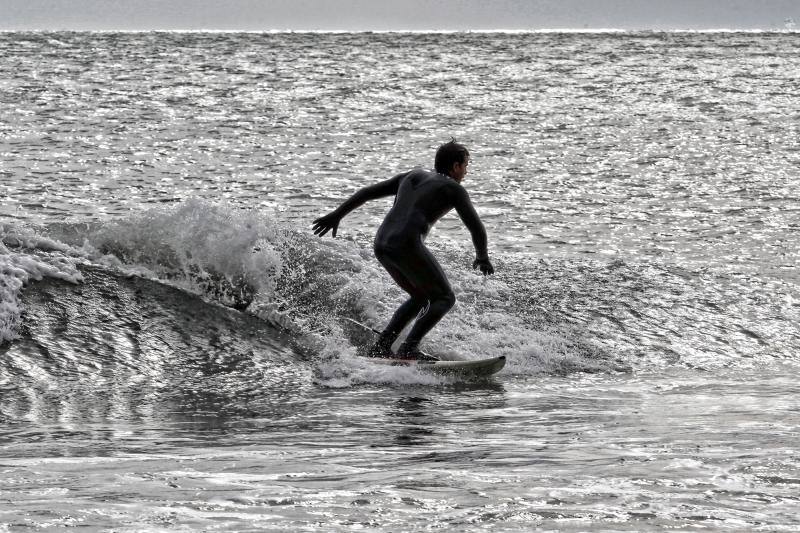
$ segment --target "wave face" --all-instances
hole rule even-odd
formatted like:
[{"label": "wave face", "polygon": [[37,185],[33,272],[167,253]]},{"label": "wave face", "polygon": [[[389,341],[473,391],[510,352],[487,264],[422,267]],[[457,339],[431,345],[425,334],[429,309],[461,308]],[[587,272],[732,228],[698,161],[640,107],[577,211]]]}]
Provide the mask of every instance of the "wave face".
[{"label": "wave face", "polygon": [[[98,295],[93,304],[99,310],[116,307],[132,278],[186,294],[188,307],[196,296],[220,309],[233,308],[259,319],[268,327],[278,328],[294,340],[290,344],[304,357],[353,359],[353,339],[342,325],[344,317],[355,318],[379,329],[405,297],[372,256],[370,242],[362,239],[318,239],[259,213],[193,199],[178,206],[159,208],[109,223],[88,226],[60,224],[47,231],[47,236],[5,228],[6,260],[25,267],[10,270],[4,281],[11,301],[18,303],[5,312],[7,341],[19,336],[20,323],[36,322],[29,311],[23,321],[20,288],[32,278],[46,276],[92,289],[93,283],[120,287]],[[516,285],[543,276],[534,269],[486,280],[467,269],[469,255],[443,247],[438,253],[453,276],[453,283],[460,305],[438,327],[427,343],[439,352],[458,351],[471,358],[485,354],[506,355],[514,372],[546,372],[599,371],[625,367],[622,358],[605,355],[602,346],[593,344],[559,313],[542,305],[530,292],[521,301]],[[134,321],[142,311],[131,309],[129,319]],[[343,368],[327,368],[321,370],[342,374]],[[363,379],[387,379],[385,373]],[[44,268],[52,264],[61,265],[61,269]],[[69,298],[70,289],[65,288],[65,298]]]},{"label": "wave face", "polygon": [[[143,279],[156,286],[186,294],[188,307],[199,298],[226,314],[231,307],[284,332],[292,341],[286,345],[301,357],[317,359],[320,379],[331,384],[390,379],[385,371],[372,375],[354,359],[354,341],[341,319],[350,317],[380,329],[405,297],[372,256],[368,234],[346,239],[319,239],[263,213],[195,199],[175,206],[156,208],[108,223],[88,225],[58,224],[39,233],[5,228],[3,330],[4,339],[13,341],[33,319],[23,319],[21,288],[35,279],[63,280],[92,291],[94,282],[112,286],[111,293],[99,293],[94,303],[99,311],[116,307],[130,279]],[[613,262],[515,259],[513,255],[498,260],[498,275],[485,279],[469,269],[470,252],[445,244],[432,245],[450,277],[459,303],[425,340],[432,351],[456,352],[468,357],[505,355],[509,360],[507,374],[603,372],[652,369],[674,364],[708,369],[796,358],[798,337],[785,302],[767,301],[763,295],[777,286],[754,285],[751,280],[678,268]],[[101,283],[95,275],[86,281],[85,270],[104,273]],[[91,337],[91,322],[77,337]],[[141,310],[130,309],[129,319],[135,321]],[[783,315],[788,318],[768,322],[768,318]]]}]

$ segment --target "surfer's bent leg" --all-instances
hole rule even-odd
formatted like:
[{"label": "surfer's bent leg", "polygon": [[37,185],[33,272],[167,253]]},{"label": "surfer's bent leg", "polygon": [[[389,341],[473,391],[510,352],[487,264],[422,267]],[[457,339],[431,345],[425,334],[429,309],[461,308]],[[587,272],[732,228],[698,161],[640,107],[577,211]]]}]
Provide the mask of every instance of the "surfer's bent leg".
[{"label": "surfer's bent leg", "polygon": [[456,299],[447,278],[438,262],[424,246],[420,245],[408,262],[410,267],[405,273],[411,273],[411,281],[427,300],[427,305],[417,319],[403,344],[398,350],[398,354],[413,354],[418,351],[418,346],[423,337],[428,333],[455,304]]},{"label": "surfer's bent leg", "polygon": [[427,304],[427,299],[418,292],[410,280],[405,276],[403,268],[397,262],[397,257],[402,257],[405,252],[376,246],[375,254],[381,264],[400,287],[412,296],[398,308],[372,348],[368,354],[375,356],[391,355],[391,347],[407,324],[413,320]]},{"label": "surfer's bent leg", "polygon": [[418,351],[418,345],[421,340],[455,304],[455,297],[448,281],[439,263],[420,241],[402,249],[387,248],[376,246],[375,250],[376,256],[392,277],[411,297],[395,313],[372,352],[389,352],[392,344],[406,325],[416,316],[418,317],[405,341],[397,353],[403,355],[415,355]]},{"label": "surfer's bent leg", "polygon": [[412,297],[407,300],[397,309],[386,327],[384,333],[391,337],[393,343],[408,323],[412,321],[424,308],[428,301],[419,300]]}]

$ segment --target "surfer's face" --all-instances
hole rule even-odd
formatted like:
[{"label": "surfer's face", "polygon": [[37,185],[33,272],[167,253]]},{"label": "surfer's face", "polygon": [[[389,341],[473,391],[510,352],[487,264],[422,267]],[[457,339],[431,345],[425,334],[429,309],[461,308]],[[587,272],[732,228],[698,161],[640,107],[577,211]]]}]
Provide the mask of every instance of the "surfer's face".
[{"label": "surfer's face", "polygon": [[468,156],[463,163],[454,163],[450,175],[455,181],[459,183],[463,180],[467,173],[467,169],[469,162]]}]

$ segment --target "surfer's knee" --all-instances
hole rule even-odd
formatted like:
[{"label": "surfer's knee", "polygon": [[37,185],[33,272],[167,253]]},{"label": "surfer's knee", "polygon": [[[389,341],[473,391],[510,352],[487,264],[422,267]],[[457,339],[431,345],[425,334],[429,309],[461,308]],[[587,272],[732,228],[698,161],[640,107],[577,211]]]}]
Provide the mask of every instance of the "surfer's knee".
[{"label": "surfer's knee", "polygon": [[386,259],[387,253],[386,247],[379,243],[374,243],[373,248],[373,252],[375,256],[379,260],[382,264],[385,257]]},{"label": "surfer's knee", "polygon": [[452,290],[448,290],[439,297],[438,296],[437,301],[442,308],[446,311],[448,311],[455,305],[456,299],[455,295]]},{"label": "surfer's knee", "polygon": [[429,301],[427,298],[416,295],[412,295],[410,301],[411,299],[411,305],[415,313],[420,314],[425,314],[429,305]]}]

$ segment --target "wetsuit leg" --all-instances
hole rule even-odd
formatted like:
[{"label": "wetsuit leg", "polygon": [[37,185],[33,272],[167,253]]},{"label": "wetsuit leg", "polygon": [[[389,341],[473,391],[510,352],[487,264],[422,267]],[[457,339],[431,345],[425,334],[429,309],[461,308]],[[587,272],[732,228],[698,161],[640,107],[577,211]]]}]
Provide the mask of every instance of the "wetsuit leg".
[{"label": "wetsuit leg", "polygon": [[394,341],[406,326],[410,322],[419,314],[427,302],[421,302],[413,298],[409,298],[397,309],[387,325],[385,330],[388,335],[391,335]]},{"label": "wetsuit leg", "polygon": [[422,294],[418,292],[413,283],[404,275],[403,270],[396,264],[395,257],[401,254],[379,248],[375,248],[375,254],[379,261],[397,284],[411,296],[397,309],[381,335],[379,343],[390,346],[396,339],[409,322],[415,318],[427,303],[427,299]]},{"label": "wetsuit leg", "polygon": [[412,282],[417,288],[428,299],[428,304],[417,319],[405,340],[405,344],[409,347],[416,347],[424,336],[428,333],[455,304],[455,296],[447,279],[441,267],[436,259],[421,243],[409,258],[407,272],[412,272]]},{"label": "wetsuit leg", "polygon": [[420,341],[452,307],[455,302],[455,296],[441,267],[434,257],[422,244],[418,243],[401,250],[380,248],[376,247],[376,256],[393,278],[412,297],[396,311],[385,332],[398,335],[415,314],[420,313],[405,342],[409,346],[415,347]]}]

